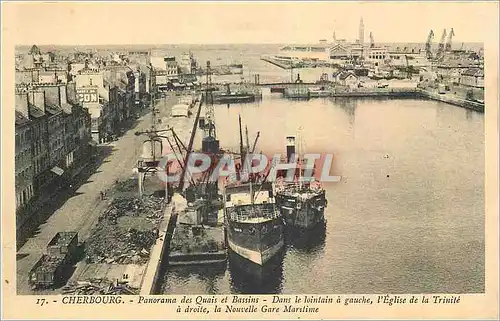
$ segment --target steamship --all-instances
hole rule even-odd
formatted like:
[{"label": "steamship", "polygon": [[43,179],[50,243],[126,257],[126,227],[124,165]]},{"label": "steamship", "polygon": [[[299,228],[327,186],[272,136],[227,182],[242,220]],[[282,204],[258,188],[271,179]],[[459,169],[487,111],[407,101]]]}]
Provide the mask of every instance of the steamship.
[{"label": "steamship", "polygon": [[283,229],[283,222],[279,211],[275,205],[275,201],[273,195],[272,184],[263,182],[257,184],[251,182],[247,183],[231,185],[226,186],[224,193],[225,215],[227,242],[230,249],[236,254],[258,265],[264,265],[276,255],[277,255],[284,246]]},{"label": "steamship", "polygon": [[[315,179],[312,173],[308,175],[307,179],[303,181],[303,176],[306,173],[299,158],[293,182],[287,182],[284,178],[287,172],[283,171],[279,174],[281,178],[276,185],[276,202],[287,226],[300,229],[311,229],[325,223],[324,210],[327,204],[326,194],[319,181]],[[290,135],[287,139],[287,161],[290,163],[295,156],[295,137]]]},{"label": "steamship", "polygon": [[241,121],[240,117],[240,141],[241,163],[237,165],[236,179],[227,183],[223,191],[224,211],[227,243],[232,252],[236,255],[259,266],[263,266],[279,254],[284,246],[283,223],[279,209],[276,207],[272,183],[268,182],[263,178],[252,176],[242,170],[238,170],[239,165],[244,163],[245,153],[242,142]]}]

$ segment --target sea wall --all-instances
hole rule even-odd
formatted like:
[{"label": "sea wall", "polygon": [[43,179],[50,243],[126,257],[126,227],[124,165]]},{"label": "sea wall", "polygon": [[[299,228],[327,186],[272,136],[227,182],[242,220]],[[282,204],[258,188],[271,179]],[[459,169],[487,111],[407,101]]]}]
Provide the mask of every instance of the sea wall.
[{"label": "sea wall", "polygon": [[484,104],[479,102],[462,99],[451,93],[441,94],[418,88],[357,88],[349,90],[343,89],[332,88],[330,94],[331,97],[406,97],[425,98],[446,103],[480,112],[484,112]]},{"label": "sea wall", "polygon": [[150,256],[141,285],[140,294],[143,295],[149,295],[158,293],[160,289],[159,289],[164,272],[164,266],[166,266],[168,258],[168,254],[173,228],[176,223],[175,208],[173,205],[169,204],[165,209],[164,217],[159,230],[160,230],[158,239],[151,249]]},{"label": "sea wall", "polygon": [[459,98],[452,94],[446,93],[448,94],[440,94],[428,91],[419,88],[420,96],[430,99],[447,103],[465,108],[473,110],[480,112],[484,112],[484,104],[477,102],[463,99]]},{"label": "sea wall", "polygon": [[412,88],[358,88],[350,90],[332,88],[330,96],[333,97],[421,97],[419,90]]}]

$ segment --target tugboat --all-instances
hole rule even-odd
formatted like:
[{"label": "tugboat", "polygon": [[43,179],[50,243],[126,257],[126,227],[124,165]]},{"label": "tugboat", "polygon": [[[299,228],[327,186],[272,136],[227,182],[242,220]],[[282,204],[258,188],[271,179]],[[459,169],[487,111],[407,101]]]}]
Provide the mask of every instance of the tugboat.
[{"label": "tugboat", "polygon": [[[327,204],[326,194],[319,181],[311,177],[310,181],[302,182],[302,177],[305,173],[299,156],[297,172],[293,182],[285,182],[283,179],[276,184],[276,202],[279,207],[287,227],[302,229],[312,229],[317,226],[325,223],[324,210]],[[295,155],[295,136],[287,136],[287,161],[290,162]],[[285,173],[281,173],[282,178]]]},{"label": "tugboat", "polygon": [[[245,263],[252,263],[258,266],[263,266],[280,253],[284,246],[283,221],[279,209],[276,207],[272,183],[247,174],[237,170],[236,181],[226,183],[223,194],[225,226],[228,246],[236,257],[243,258]],[[240,117],[240,148],[242,164],[244,164],[244,156]]]}]

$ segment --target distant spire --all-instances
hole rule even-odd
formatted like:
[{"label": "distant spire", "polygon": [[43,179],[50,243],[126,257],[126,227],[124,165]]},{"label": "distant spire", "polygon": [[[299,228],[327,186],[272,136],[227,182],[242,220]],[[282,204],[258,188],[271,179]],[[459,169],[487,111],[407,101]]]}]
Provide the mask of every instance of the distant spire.
[{"label": "distant spire", "polygon": [[359,39],[358,39],[360,44],[363,45],[364,41],[364,24],[363,19],[361,16],[359,27]]},{"label": "distant spire", "polygon": [[29,51],[28,54],[31,55],[40,55],[41,53],[40,49],[37,47],[39,46],[33,45]]},{"label": "distant spire", "polygon": [[335,44],[337,40],[336,39],[336,34],[334,30],[333,35],[333,41]]}]

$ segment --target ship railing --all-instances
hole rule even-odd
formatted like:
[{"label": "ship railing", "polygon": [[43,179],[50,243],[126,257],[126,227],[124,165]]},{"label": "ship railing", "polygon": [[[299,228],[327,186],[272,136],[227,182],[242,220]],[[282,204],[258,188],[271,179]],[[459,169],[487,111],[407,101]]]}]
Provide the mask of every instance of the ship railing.
[{"label": "ship railing", "polygon": [[275,210],[275,206],[262,206],[254,205],[252,206],[241,206],[236,209],[232,209],[229,213],[231,220],[242,221],[254,218],[269,218],[271,219],[279,217],[279,212]]},{"label": "ship railing", "polygon": [[277,191],[281,193],[289,194],[294,193],[310,190],[318,192],[320,192],[324,189],[318,184],[304,183],[301,184],[297,182],[292,182],[294,183],[285,183],[278,187],[277,186]]}]

